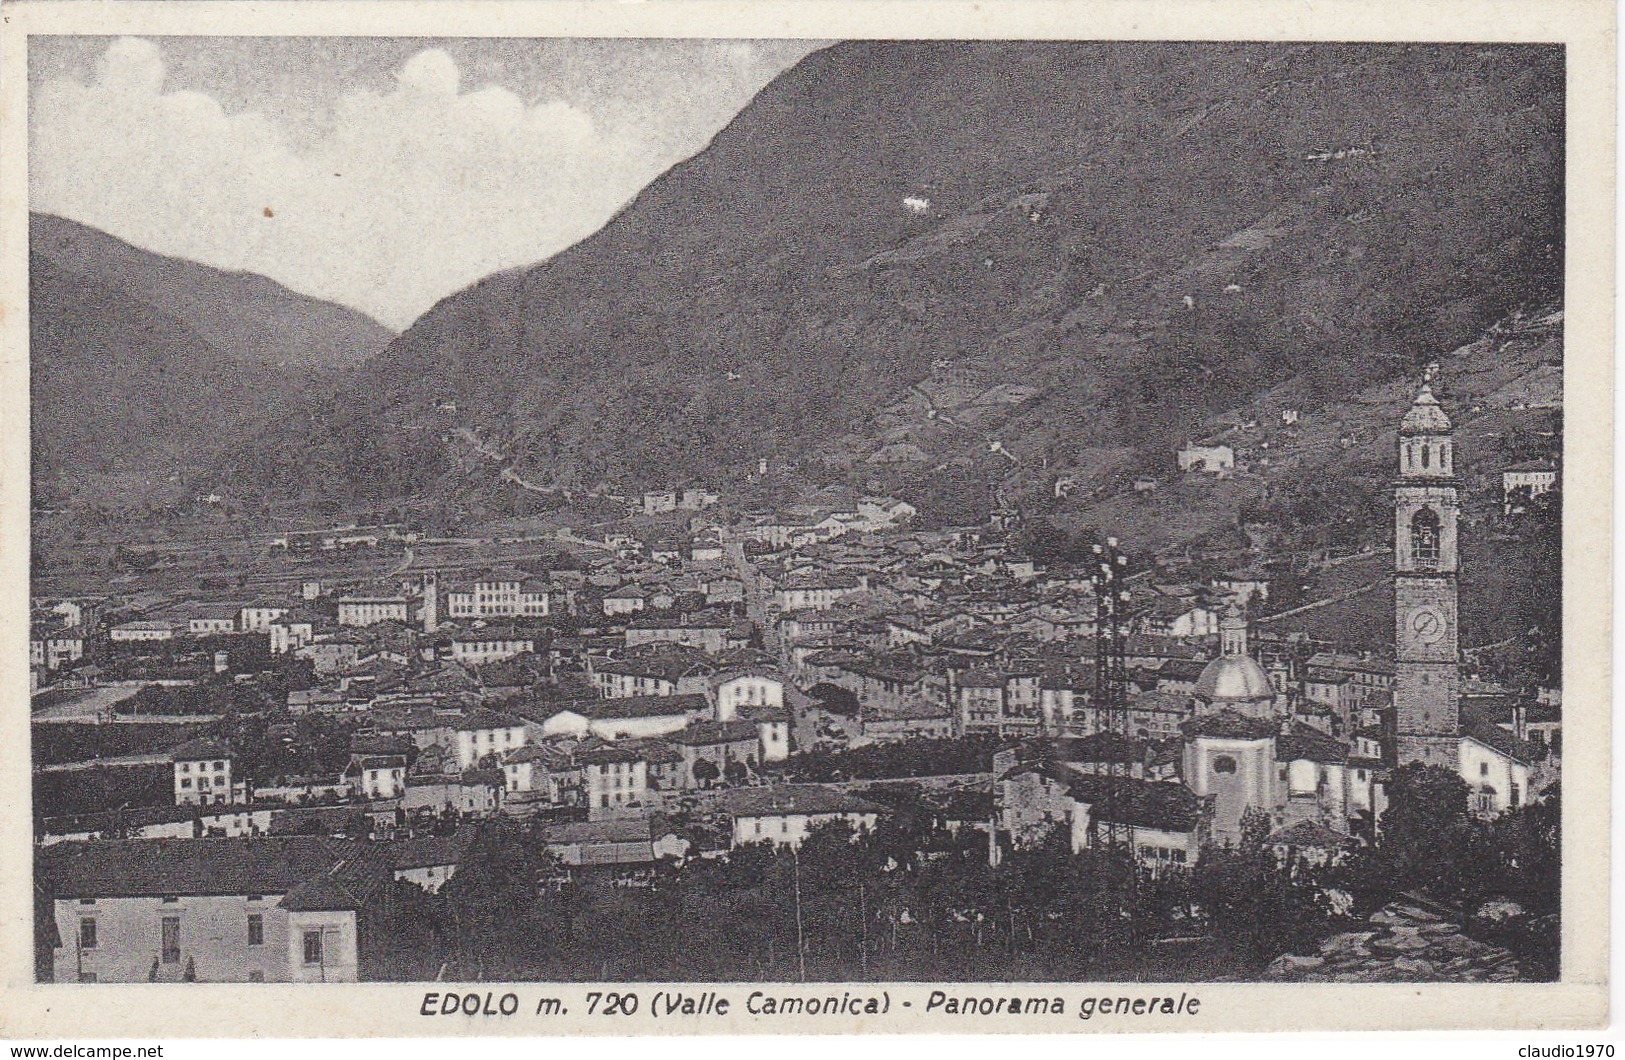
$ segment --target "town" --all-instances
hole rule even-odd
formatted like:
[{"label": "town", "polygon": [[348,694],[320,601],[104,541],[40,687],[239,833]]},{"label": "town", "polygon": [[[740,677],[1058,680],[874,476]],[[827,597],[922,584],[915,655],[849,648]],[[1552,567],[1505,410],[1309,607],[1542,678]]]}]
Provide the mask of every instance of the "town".
[{"label": "town", "polygon": [[[1253,547],[1208,556],[1131,554],[1109,535],[1071,535],[1003,506],[982,525],[925,529],[913,503],[836,486],[780,510],[738,510],[723,491],[685,484],[619,499],[621,516],[526,537],[437,538],[409,522],[282,528],[231,545],[241,570],[174,550],[165,561],[120,548],[103,592],[47,592],[33,600],[32,664],[38,975],[53,981],[326,982],[400,978],[945,979],[1101,978],[1505,979],[1556,975],[1556,790],[1563,739],[1558,686],[1514,687],[1474,661],[1460,641],[1457,592],[1467,531],[1450,414],[1429,384],[1392,428],[1391,550],[1323,557],[1383,563],[1395,599],[1385,652],[1302,628],[1316,600],[1282,607],[1290,575]],[[1505,520],[1538,518],[1561,499],[1554,463],[1508,466],[1489,505]],[[1177,454],[1183,475],[1230,475],[1236,453],[1216,441]]]}]

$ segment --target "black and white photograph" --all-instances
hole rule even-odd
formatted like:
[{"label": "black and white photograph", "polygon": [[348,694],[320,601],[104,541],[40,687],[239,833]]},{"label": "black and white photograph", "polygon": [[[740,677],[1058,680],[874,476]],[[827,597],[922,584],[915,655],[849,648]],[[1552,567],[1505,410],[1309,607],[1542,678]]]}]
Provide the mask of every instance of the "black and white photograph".
[{"label": "black and white photograph", "polygon": [[1584,709],[1606,745],[1607,700],[1564,704],[1566,590],[1564,536],[1565,505],[1609,484],[1576,480],[1564,457],[1570,47],[1561,41],[1102,40],[34,33],[26,37],[26,249],[27,313],[28,755],[34,986],[77,997],[66,984],[411,984],[409,1012],[465,1004],[457,983],[505,1015],[706,1015],[726,983],[735,1017],[860,1017],[905,1005],[915,1018],[1062,1016],[1079,1031],[1138,996],[1171,1021],[1216,984],[1557,984],[1573,978],[1564,889],[1567,721]]}]

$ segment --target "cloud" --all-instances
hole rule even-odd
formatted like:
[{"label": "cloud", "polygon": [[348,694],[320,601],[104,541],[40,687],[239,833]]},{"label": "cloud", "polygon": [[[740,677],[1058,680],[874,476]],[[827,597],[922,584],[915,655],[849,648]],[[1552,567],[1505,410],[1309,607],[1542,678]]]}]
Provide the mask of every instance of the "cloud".
[{"label": "cloud", "polygon": [[457,62],[439,47],[421,51],[399,66],[393,88],[347,92],[332,102],[331,117],[318,135],[294,146],[275,122],[256,112],[229,114],[210,94],[167,90],[162,50],[150,41],[126,38],[110,44],[88,82],[61,77],[43,81],[31,103],[30,206],[93,225],[144,247],[221,267],[256,271],[305,292],[363,309],[391,326],[403,327],[438,299],[492,272],[541,259],[584,237],[671,161],[646,151],[628,130],[607,131],[579,106],[556,98],[531,103],[501,85],[464,86]]}]

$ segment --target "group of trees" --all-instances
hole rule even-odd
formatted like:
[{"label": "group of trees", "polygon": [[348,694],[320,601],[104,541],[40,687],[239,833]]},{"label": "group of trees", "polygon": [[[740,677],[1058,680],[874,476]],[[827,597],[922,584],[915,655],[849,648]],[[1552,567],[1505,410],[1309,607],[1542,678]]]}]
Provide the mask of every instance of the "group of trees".
[{"label": "group of trees", "polygon": [[397,884],[385,934],[376,937],[370,959],[378,977],[544,980],[960,980],[1197,979],[1222,975],[1254,975],[1282,952],[1312,953],[1321,939],[1411,891],[1461,909],[1464,921],[1488,898],[1511,899],[1523,912],[1481,932],[1517,953],[1528,977],[1553,977],[1557,971],[1559,812],[1555,797],[1485,822],[1469,813],[1465,786],[1445,770],[1410,765],[1396,772],[1380,841],[1330,865],[1280,857],[1266,841],[1271,826],[1263,814],[1249,816],[1239,845],[1205,850],[1195,865],[1153,873],[1111,850],[1074,851],[1061,829],[1033,848],[1007,851],[991,866],[985,833],[950,836],[918,817],[883,818],[876,831],[855,833],[839,823],[817,827],[797,851],[765,843],[736,848],[728,856],[665,864],[642,877],[567,876],[536,834],[512,823],[486,823],[452,879],[435,895]]},{"label": "group of trees", "polygon": [[1148,896],[1162,893],[1126,861],[1097,851],[1074,855],[1062,835],[1036,850],[1010,853],[996,869],[988,865],[986,837],[978,833],[958,842],[904,825],[884,824],[873,833],[854,833],[841,824],[818,827],[797,852],[765,843],[738,848],[725,859],[698,858],[661,868],[632,887],[603,876],[539,889],[534,881],[558,877],[558,865],[519,828],[486,828],[451,879],[435,896],[399,886],[388,918],[392,931],[374,951],[375,969],[385,978],[447,977],[476,979],[731,980],[1003,980],[1131,977],[1157,958],[1133,943],[1143,927],[1179,922],[1190,913],[1182,890],[1150,913]]},{"label": "group of trees", "polygon": [[815,750],[793,754],[775,769],[788,780],[821,783],[843,780],[876,780],[989,772],[992,768],[993,754],[1001,747],[998,737],[972,735],[968,736],[873,743],[861,747],[832,750]]},{"label": "group of trees", "polygon": [[1048,517],[1039,515],[1026,520],[1018,537],[1017,545],[1024,554],[1040,565],[1079,565],[1094,560],[1093,547],[1099,539],[1098,534],[1090,527],[1071,532],[1058,526]]}]

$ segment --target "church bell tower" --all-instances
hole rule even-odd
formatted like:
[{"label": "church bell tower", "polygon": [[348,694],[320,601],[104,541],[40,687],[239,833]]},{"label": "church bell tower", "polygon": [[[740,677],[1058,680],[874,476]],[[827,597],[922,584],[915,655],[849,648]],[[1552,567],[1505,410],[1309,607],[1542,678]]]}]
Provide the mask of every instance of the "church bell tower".
[{"label": "church bell tower", "polygon": [[1395,528],[1394,549],[1396,669],[1394,695],[1398,763],[1420,762],[1456,770],[1459,756],[1459,705],[1460,683],[1457,597],[1459,492],[1453,465],[1453,444],[1450,421],[1428,385],[1424,384],[1400,426],[1398,448],[1399,474],[1394,493]]}]

